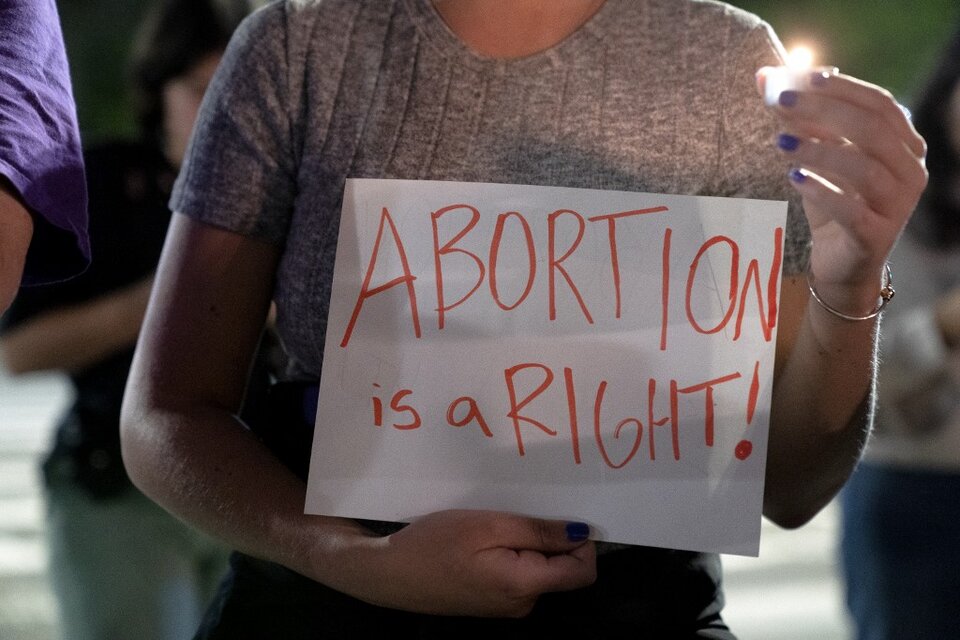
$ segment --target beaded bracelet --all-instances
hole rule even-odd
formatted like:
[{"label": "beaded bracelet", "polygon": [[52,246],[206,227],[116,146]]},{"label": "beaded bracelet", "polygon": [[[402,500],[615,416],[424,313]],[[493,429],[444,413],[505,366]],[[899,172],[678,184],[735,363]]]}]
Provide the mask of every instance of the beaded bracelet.
[{"label": "beaded bracelet", "polygon": [[889,302],[895,295],[895,291],[893,287],[892,273],[888,262],[884,269],[884,276],[879,296],[881,300],[877,306],[868,314],[861,316],[854,316],[843,313],[827,304],[819,295],[814,286],[812,275],[808,271],[807,276],[808,288],[815,301],[826,311],[835,316],[848,321],[859,321],[868,320],[877,317],[885,308]]}]

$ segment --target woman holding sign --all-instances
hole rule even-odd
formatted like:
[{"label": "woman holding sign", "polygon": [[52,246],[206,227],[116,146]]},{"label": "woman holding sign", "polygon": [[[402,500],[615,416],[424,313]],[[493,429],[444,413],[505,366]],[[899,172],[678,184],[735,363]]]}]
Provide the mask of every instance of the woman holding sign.
[{"label": "woman holding sign", "polygon": [[136,484],[172,512],[235,546],[234,570],[199,637],[364,637],[378,632],[432,638],[475,629],[537,638],[550,630],[596,638],[639,632],[654,637],[732,638],[721,619],[719,559],[711,554],[595,544],[585,524],[479,511],[440,511],[402,528],[303,514],[305,483],[301,471],[310,440],[294,446],[304,398],[295,398],[251,433],[235,416],[243,395],[246,371],[272,298],[278,304],[278,329],[291,358],[290,379],[316,381],[320,373],[340,209],[346,177],[446,180],[789,200],[764,511],[783,526],[800,526],[828,502],[852,471],[870,423],[878,305],[886,285],[885,260],[925,185],[924,144],[886,91],[838,73],[817,74],[807,87],[782,92],[768,109],[757,92],[756,70],[782,62],[780,44],[760,19],[720,3],[697,1],[564,0],[556,2],[476,0],[397,0],[393,2],[278,2],[255,14],[235,36],[208,96],[172,201],[175,215],[128,390],[124,414],[124,456]]}]

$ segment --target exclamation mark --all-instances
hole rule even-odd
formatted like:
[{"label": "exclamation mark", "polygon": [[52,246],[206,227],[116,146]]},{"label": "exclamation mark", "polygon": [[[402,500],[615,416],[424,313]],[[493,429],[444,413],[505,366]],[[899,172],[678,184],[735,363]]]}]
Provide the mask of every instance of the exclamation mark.
[{"label": "exclamation mark", "polygon": [[[374,425],[380,428],[383,424],[383,411],[382,400],[376,395],[371,398],[373,405]],[[374,388],[380,389],[381,385],[377,383],[373,383]]]},{"label": "exclamation mark", "polygon": [[[747,417],[747,424],[750,425],[754,416],[759,392],[759,361],[756,361],[748,396]],[[735,449],[735,454],[736,458],[742,461],[747,459],[752,453],[753,445],[749,440],[744,439],[739,442]]]}]

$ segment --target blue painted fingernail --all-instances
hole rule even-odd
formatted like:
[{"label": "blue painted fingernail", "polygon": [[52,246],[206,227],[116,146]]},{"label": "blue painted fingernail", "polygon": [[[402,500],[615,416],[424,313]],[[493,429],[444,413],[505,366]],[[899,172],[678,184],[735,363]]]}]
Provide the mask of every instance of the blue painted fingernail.
[{"label": "blue painted fingernail", "polygon": [[786,107],[792,107],[796,105],[799,96],[797,92],[793,90],[786,90],[781,92],[778,100],[780,105]]},{"label": "blue painted fingernail", "polygon": [[797,168],[794,168],[789,171],[788,176],[790,180],[796,183],[801,184],[805,182],[807,178],[807,174],[801,169]]},{"label": "blue painted fingernail", "polygon": [[580,542],[588,539],[591,531],[588,524],[581,522],[569,522],[566,526],[566,534],[569,541],[574,542]]},{"label": "blue painted fingernail", "polygon": [[781,149],[788,152],[794,151],[799,147],[800,141],[797,137],[786,133],[781,133],[777,139],[777,146]]}]

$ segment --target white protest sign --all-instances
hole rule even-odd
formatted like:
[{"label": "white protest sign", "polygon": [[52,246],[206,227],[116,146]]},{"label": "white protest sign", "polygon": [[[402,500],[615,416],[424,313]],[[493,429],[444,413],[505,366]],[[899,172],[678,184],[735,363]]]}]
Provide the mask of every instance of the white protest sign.
[{"label": "white protest sign", "polygon": [[431,512],[451,508],[483,508],[590,523],[596,539],[671,548],[755,555],[758,551],[786,204],[781,202],[514,185],[357,179],[346,182],[306,503],[306,513],[406,522]]}]

